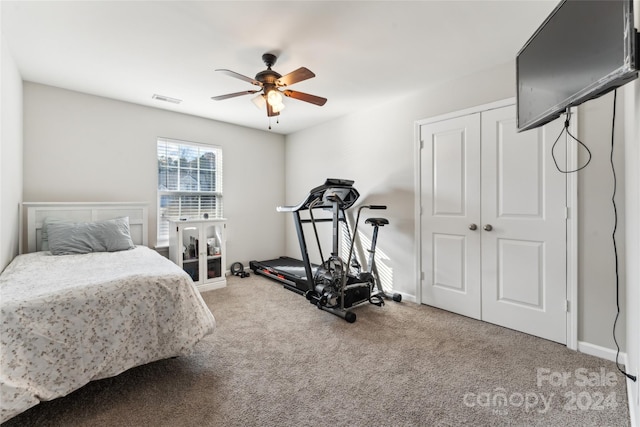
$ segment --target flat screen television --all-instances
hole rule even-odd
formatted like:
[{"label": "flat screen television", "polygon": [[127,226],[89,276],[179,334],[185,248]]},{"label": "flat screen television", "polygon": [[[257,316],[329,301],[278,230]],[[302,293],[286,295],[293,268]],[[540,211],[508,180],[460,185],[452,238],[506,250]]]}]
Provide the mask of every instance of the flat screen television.
[{"label": "flat screen television", "polygon": [[638,77],[638,36],[633,24],[633,0],[588,1],[582,0],[562,0],[517,54],[516,63],[517,95],[517,126],[519,131],[535,128],[556,119],[568,108],[602,95]]}]

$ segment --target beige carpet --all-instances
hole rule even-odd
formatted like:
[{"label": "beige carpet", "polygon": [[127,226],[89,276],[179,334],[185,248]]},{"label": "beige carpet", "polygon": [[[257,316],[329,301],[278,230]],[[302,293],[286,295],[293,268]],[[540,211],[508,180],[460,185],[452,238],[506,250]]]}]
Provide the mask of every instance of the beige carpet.
[{"label": "beige carpet", "polygon": [[202,294],[219,322],[216,332],[198,345],[191,356],[161,361],[130,370],[114,378],[93,382],[68,396],[39,405],[3,424],[9,426],[452,426],[464,425],[627,426],[629,422],[625,382],[613,363],[574,352],[561,345],[422,305],[388,302],[382,309],[368,304],[357,308],[357,322],[350,324],[309,304],[304,298],[267,279],[254,276],[244,279],[231,277],[226,288]]}]

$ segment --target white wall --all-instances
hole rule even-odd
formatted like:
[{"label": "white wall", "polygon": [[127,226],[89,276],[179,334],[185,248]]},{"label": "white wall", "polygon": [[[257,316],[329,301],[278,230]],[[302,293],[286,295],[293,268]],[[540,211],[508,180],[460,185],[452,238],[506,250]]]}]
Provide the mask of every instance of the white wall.
[{"label": "white wall", "polygon": [[19,205],[22,200],[22,175],[23,171],[22,156],[23,137],[22,120],[22,80],[11,54],[3,39],[1,43],[1,79],[0,83],[1,101],[0,127],[1,131],[0,158],[0,271],[2,271],[18,252]]},{"label": "white wall", "polygon": [[[390,219],[390,225],[382,230],[379,239],[379,246],[389,258],[387,263],[393,272],[393,289],[415,297],[416,287],[414,257],[414,121],[515,96],[515,67],[513,63],[507,63],[484,72],[424,90],[408,98],[397,100],[288,136],[286,145],[287,203],[299,201],[311,187],[321,184],[326,177],[338,177],[354,179],[356,188],[362,193],[362,203],[385,203],[391,208],[384,215]],[[600,104],[594,104],[580,118],[581,124],[588,120],[589,126],[584,128],[586,141],[591,143],[595,159],[585,172],[595,181],[606,180],[596,185],[584,185],[580,194],[583,199],[602,207],[592,213],[588,208],[579,211],[580,222],[588,225],[588,229],[581,227],[579,235],[579,255],[582,262],[579,267],[579,293],[581,297],[578,340],[613,349],[611,330],[615,311],[615,288],[594,278],[603,276],[611,279],[613,275],[612,251],[611,246],[588,240],[593,234],[604,239],[611,234],[610,185],[606,185],[611,172],[608,162],[609,136],[601,141],[598,137],[610,130],[610,109],[597,110]],[[287,255],[296,256],[299,252],[294,230],[289,223],[287,229]],[[620,160],[617,165],[618,173],[624,174],[624,164]],[[625,336],[618,338],[624,348]],[[619,224],[619,230],[624,234],[624,224]],[[607,103],[606,98],[592,102]],[[593,139],[589,132],[597,133]],[[622,159],[620,152],[616,158]]]},{"label": "white wall", "polygon": [[276,202],[284,197],[284,136],[201,118],[94,96],[33,83],[24,82],[24,201],[140,201],[149,203],[150,246],[156,244],[156,202],[157,176],[156,137],[165,137],[222,146],[224,166],[224,213],[228,221],[227,260],[229,264],[240,260],[246,267],[250,259],[264,259],[279,256],[283,251],[284,218],[275,211]]},{"label": "white wall", "polygon": [[[579,119],[578,134],[581,141],[588,146],[592,153],[591,163],[578,174],[579,240],[578,280],[580,284],[579,295],[579,340],[611,349],[615,348],[612,331],[616,310],[615,259],[612,238],[614,223],[614,213],[612,199],[614,184],[610,160],[611,150],[611,133],[613,106],[613,92],[601,97],[587,102],[579,106]],[[616,334],[619,343],[623,349],[626,341],[625,292],[625,163],[624,123],[625,121],[623,91],[618,91],[614,149],[614,162],[617,181],[616,202],[618,221],[616,236],[620,277],[620,300],[622,311],[617,323]],[[579,165],[583,164],[587,158],[585,151],[579,150]]]}]

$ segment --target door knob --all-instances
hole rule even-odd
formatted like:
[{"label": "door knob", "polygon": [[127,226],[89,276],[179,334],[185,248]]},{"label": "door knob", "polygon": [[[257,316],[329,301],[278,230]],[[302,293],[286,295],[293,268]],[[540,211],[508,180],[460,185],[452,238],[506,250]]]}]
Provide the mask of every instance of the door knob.
[{"label": "door knob", "polygon": [[482,228],[486,231],[491,231],[493,229],[492,225],[488,224],[487,224]]},{"label": "door knob", "polygon": [[473,231],[477,229],[477,225],[473,223],[469,225],[468,228]]}]

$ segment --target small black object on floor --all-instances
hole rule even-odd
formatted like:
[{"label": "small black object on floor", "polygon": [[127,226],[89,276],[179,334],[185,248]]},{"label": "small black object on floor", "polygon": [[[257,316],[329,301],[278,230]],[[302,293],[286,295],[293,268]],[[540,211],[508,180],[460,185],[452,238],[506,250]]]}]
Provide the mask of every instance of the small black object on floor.
[{"label": "small black object on floor", "polygon": [[230,269],[232,274],[236,276],[238,276],[242,278],[250,277],[250,273],[244,271],[244,267],[242,263],[238,262],[236,262],[232,264]]}]

